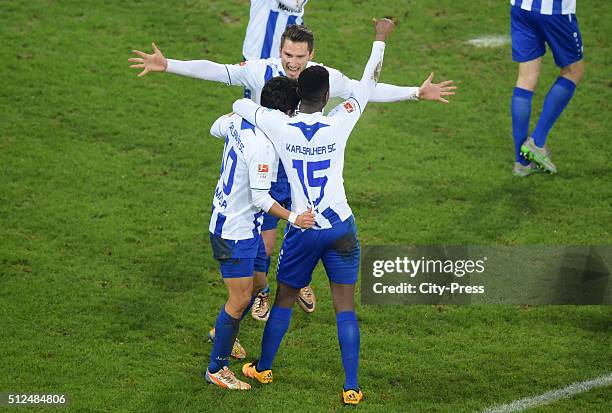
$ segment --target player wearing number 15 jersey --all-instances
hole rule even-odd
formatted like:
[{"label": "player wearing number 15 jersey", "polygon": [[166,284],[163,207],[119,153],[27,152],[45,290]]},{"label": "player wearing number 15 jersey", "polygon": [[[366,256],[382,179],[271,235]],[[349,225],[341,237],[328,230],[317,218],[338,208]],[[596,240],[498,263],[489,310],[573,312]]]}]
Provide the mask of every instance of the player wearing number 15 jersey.
[{"label": "player wearing number 15 jersey", "polygon": [[275,303],[265,327],[260,361],[243,365],[243,374],[264,383],[272,381],[271,364],[283,337],[289,326],[293,304],[300,288],[310,283],[313,271],[319,260],[323,262],[331,286],[345,377],[343,396],[345,404],[358,404],[363,396],[358,384],[359,330],[354,309],[354,291],[358,276],[360,248],[354,219],[346,198],[343,183],[344,152],[351,132],[366,106],[379,78],[385,47],[384,40],[394,27],[392,20],[384,19],[376,23],[376,40],[362,77],[349,98],[325,116],[322,111],[329,97],[329,72],[323,66],[313,66],[304,70],[298,78],[299,112],[292,118],[279,111],[266,109],[245,98],[234,103],[233,110],[261,129],[273,143],[285,167],[290,186],[293,212],[315,209],[315,227],[304,231],[293,226],[287,232],[281,249],[277,276],[278,286]]}]

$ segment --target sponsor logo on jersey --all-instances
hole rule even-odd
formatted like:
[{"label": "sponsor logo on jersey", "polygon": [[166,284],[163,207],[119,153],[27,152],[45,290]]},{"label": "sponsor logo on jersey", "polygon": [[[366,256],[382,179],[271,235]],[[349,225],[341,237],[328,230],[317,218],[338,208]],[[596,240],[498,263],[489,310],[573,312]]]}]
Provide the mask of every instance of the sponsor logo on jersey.
[{"label": "sponsor logo on jersey", "polygon": [[259,164],[258,167],[258,172],[262,173],[266,173],[269,172],[269,165],[265,164]]},{"label": "sponsor logo on jersey", "polygon": [[343,106],[348,113],[352,113],[354,111],[354,107],[349,101],[345,102]]},{"label": "sponsor logo on jersey", "polygon": [[279,10],[288,12],[289,13],[294,14],[292,13],[296,13],[298,14],[302,12],[302,7],[296,10],[290,8],[286,6],[280,2],[279,1],[277,6]]}]

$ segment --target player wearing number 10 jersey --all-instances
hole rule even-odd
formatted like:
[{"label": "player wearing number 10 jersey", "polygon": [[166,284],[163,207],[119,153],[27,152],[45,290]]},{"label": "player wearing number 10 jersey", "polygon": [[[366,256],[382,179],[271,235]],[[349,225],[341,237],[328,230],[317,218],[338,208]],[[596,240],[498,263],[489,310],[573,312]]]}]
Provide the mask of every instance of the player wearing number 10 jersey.
[{"label": "player wearing number 10 jersey", "polygon": [[[220,176],[213,197],[213,207],[210,225],[210,239],[214,257],[219,261],[221,274],[228,291],[228,300],[221,308],[215,324],[215,338],[206,375],[206,381],[224,388],[246,390],[251,386],[237,379],[228,367],[229,357],[238,332],[240,322],[254,301],[253,293],[259,288],[253,280],[254,272],[260,273],[260,284],[265,283],[265,252],[260,234],[263,210],[279,218],[284,219],[302,228],[310,228],[314,223],[314,217],[309,213],[298,215],[283,208],[269,196],[270,182],[269,166],[275,157],[274,148],[263,134],[252,124],[236,115],[220,117],[212,126],[211,133],[219,137],[226,137]],[[292,113],[298,99],[284,99],[282,94],[261,96],[265,105]]]},{"label": "player wearing number 10 jersey", "polygon": [[354,219],[346,198],[343,183],[344,152],[351,132],[366,106],[379,78],[384,52],[384,40],[394,27],[392,20],[384,19],[376,23],[376,37],[370,57],[361,80],[354,89],[350,97],[325,116],[322,111],[330,95],[329,73],[323,66],[313,66],[304,70],[298,78],[299,112],[292,118],[279,111],[266,109],[247,99],[234,102],[233,110],[262,130],[273,143],[285,167],[291,188],[292,212],[314,209],[316,223],[313,228],[304,231],[293,226],[287,231],[281,249],[277,276],[278,286],[275,303],[265,327],[260,361],[243,365],[243,374],[264,383],[272,382],[271,364],[283,337],[289,326],[293,304],[300,288],[310,283],[313,270],[320,259],[323,263],[330,282],[336,316],[339,340],[345,374],[343,401],[348,404],[358,404],[363,396],[358,384],[359,330],[354,309],[354,291],[358,276],[360,248]]}]

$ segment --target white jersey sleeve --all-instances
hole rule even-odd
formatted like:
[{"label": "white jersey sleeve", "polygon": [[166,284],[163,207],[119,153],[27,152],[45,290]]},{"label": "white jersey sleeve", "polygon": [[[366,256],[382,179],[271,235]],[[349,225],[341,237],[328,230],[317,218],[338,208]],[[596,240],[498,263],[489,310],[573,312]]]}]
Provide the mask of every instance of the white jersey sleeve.
[{"label": "white jersey sleeve", "polygon": [[276,153],[271,142],[261,135],[257,135],[251,145],[249,145],[251,149],[246,159],[249,175],[249,181],[253,203],[259,208],[267,212],[275,202],[269,193],[271,185],[271,169],[276,157]]},{"label": "white jersey sleeve", "polygon": [[184,61],[171,59],[167,59],[167,65],[166,72],[199,79],[206,80],[215,81],[232,85],[231,80],[226,65],[221,64],[206,60],[198,60]]},{"label": "white jersey sleeve", "polygon": [[221,139],[225,139],[228,132],[227,127],[231,119],[230,115],[226,114],[219,117],[212,125],[210,130],[210,134],[214,137]]},{"label": "white jersey sleeve", "polygon": [[[407,100],[418,100],[419,87],[406,87],[398,86],[382,83],[378,83],[370,97],[369,101],[374,102],[395,102]],[[341,72],[334,68],[326,67],[329,73],[330,93],[330,97],[341,97],[345,99],[349,98],[352,92],[360,82],[347,77]]]},{"label": "white jersey sleeve", "polygon": [[249,145],[251,150],[250,150],[246,160],[249,172],[249,176],[250,188],[253,190],[262,190],[269,191],[271,183],[270,176],[270,167],[275,158],[275,151],[273,145],[269,140],[262,137],[262,139],[258,139],[253,145]]},{"label": "white jersey sleeve", "polygon": [[167,72],[184,76],[205,80],[220,82],[229,85],[241,86],[253,90],[258,90],[262,88],[265,82],[265,75],[267,68],[267,60],[259,60],[246,62],[242,62],[238,64],[221,64],[206,60],[197,60],[185,61],[168,59]]},{"label": "white jersey sleeve", "polygon": [[259,60],[245,61],[238,64],[229,65],[225,65],[230,79],[230,85],[239,85],[252,90],[262,89],[265,82],[264,79],[264,74],[266,70],[266,60],[261,59]]},{"label": "white jersey sleeve", "polygon": [[380,41],[375,41],[373,44],[371,54],[363,73],[362,77],[353,90],[350,97],[336,107],[330,112],[329,117],[337,124],[341,124],[343,131],[340,138],[348,139],[350,132],[354,127],[365,108],[375,88],[380,75],[384,55],[385,43]]},{"label": "white jersey sleeve", "polygon": [[286,126],[287,121],[291,118],[281,111],[262,107],[248,99],[239,99],[233,103],[233,110],[242,117],[262,130],[266,135],[275,145],[279,145],[279,136],[283,136]]}]

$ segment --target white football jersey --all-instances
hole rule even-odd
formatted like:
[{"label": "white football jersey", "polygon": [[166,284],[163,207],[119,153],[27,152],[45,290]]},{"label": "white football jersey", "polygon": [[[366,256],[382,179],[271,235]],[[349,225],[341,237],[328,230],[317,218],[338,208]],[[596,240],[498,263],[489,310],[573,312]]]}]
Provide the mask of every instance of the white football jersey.
[{"label": "white football jersey", "polygon": [[317,229],[329,228],[339,220],[343,221],[352,215],[345,193],[343,182],[344,153],[350,133],[358,120],[376,86],[382,64],[385,43],[381,42],[374,42],[371,55],[361,80],[354,89],[350,97],[331,111],[327,116],[320,112],[312,114],[300,113],[291,118],[280,111],[264,108],[247,99],[238,100],[234,104],[234,111],[253,123],[264,132],[273,143],[284,165],[291,188],[292,211],[299,214],[312,207],[316,214]]},{"label": "white football jersey", "polygon": [[[246,60],[264,59],[271,57],[279,57],[280,41],[281,36],[287,26],[294,24],[303,24],[304,7],[306,3],[305,1],[300,8],[290,8],[277,0],[251,0],[249,22],[246,31],[245,39],[243,45],[243,55]],[[299,3],[294,1],[285,3]]]},{"label": "white football jersey", "polygon": [[209,228],[210,232],[225,239],[236,240],[248,239],[259,235],[264,213],[252,203],[251,189],[270,191],[270,165],[274,160],[276,153],[271,143],[262,132],[253,125],[236,114],[230,116],[223,116],[216,121],[211,129],[211,133],[218,137],[225,136],[225,142],[220,175],[213,198],[213,208]]},{"label": "white football jersey", "polygon": [[510,0],[511,5],[514,6],[521,7],[523,10],[537,12],[548,15],[559,14],[565,15],[570,14],[576,14],[576,0]]}]

